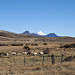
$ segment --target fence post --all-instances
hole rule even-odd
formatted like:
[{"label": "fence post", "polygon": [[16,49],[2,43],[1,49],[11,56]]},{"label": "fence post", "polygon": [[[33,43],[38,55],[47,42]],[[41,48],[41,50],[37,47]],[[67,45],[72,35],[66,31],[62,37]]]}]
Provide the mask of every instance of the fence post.
[{"label": "fence post", "polygon": [[15,73],[16,69],[16,62],[15,58],[13,58],[14,66],[14,70],[15,70],[13,74],[15,75],[16,71]]},{"label": "fence post", "polygon": [[61,64],[64,60],[64,57],[63,59],[64,55],[62,53],[61,58]]},{"label": "fence post", "polygon": [[2,75],[3,75],[3,62],[4,64],[3,60],[3,56],[2,58],[2,68],[1,66],[2,70]]},{"label": "fence post", "polygon": [[25,67],[25,63],[26,59],[25,61],[25,55],[24,58],[24,65]]},{"label": "fence post", "polygon": [[44,65],[44,55],[43,58],[42,65]]},{"label": "fence post", "polygon": [[51,56],[52,64],[56,63],[55,62],[55,59],[53,53]]}]

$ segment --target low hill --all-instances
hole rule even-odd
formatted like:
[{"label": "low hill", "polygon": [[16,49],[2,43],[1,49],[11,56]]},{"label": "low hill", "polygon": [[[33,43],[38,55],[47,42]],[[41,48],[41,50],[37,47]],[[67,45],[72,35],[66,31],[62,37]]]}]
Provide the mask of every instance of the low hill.
[{"label": "low hill", "polygon": [[[58,37],[58,36],[54,34],[54,36],[57,36],[55,37],[47,37],[49,36],[44,37],[36,36],[24,34],[19,34],[6,31],[4,31],[0,30],[0,41],[13,41],[11,40],[17,41],[15,40],[20,41],[26,41],[26,40],[30,41],[28,40],[37,42],[41,41],[46,42],[46,41],[51,42],[75,42],[75,38],[73,37]],[[51,34],[50,33],[50,35],[51,35]]]},{"label": "low hill", "polygon": [[37,41],[50,42],[75,42],[75,38],[73,37],[41,37],[35,40],[37,43]]},{"label": "low hill", "polygon": [[7,40],[12,40],[21,39],[19,40],[27,38],[31,38],[36,37],[31,35],[26,35],[14,33],[6,31],[0,30],[0,39],[1,41],[4,40],[2,41]]}]

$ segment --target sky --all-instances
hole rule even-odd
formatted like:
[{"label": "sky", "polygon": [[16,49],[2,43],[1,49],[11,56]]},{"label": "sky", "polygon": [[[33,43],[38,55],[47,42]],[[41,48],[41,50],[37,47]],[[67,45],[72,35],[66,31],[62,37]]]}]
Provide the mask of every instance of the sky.
[{"label": "sky", "polygon": [[21,33],[25,31],[30,31],[32,34],[33,32],[36,33],[40,31],[44,33],[45,34],[52,33],[56,33],[57,35],[64,36],[71,36],[75,37],[75,0],[0,0],[0,30],[3,30],[17,33]]}]

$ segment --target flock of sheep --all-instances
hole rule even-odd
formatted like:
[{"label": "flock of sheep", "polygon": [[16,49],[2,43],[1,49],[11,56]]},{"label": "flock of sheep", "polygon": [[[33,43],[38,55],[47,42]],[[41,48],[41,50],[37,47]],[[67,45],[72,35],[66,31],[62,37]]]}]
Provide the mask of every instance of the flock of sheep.
[{"label": "flock of sheep", "polygon": [[43,52],[35,52],[31,51],[33,52],[23,52],[24,55],[43,55],[45,53]]},{"label": "flock of sheep", "polygon": [[[38,55],[43,55],[44,54],[43,50],[42,52],[36,52],[30,51],[32,52],[21,52],[20,54],[25,55],[35,55],[33,56]],[[16,52],[12,52],[9,54],[10,53],[0,52],[0,56],[4,56],[13,55],[18,55],[19,53]]]}]

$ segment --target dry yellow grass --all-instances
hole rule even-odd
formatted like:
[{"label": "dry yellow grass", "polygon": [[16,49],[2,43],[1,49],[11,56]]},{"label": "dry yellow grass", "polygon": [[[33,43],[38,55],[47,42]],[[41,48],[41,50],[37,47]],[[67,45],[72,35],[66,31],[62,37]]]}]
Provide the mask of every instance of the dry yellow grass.
[{"label": "dry yellow grass", "polygon": [[[1,74],[6,75],[75,75],[75,60],[67,62],[63,62],[61,65],[60,61],[60,57],[56,58],[58,57],[55,57],[56,63],[53,65],[52,66],[51,59],[50,57],[45,57],[44,65],[42,65],[42,59],[43,61],[42,57],[36,56],[30,56],[24,55],[20,54],[22,55],[18,55],[12,56],[10,58],[10,55],[4,58],[0,57],[0,75],[3,75]],[[64,54],[64,57],[70,56],[70,55],[74,56],[75,54],[75,48],[69,48],[67,49],[63,48],[59,48],[60,46],[66,44],[66,42],[49,42],[47,40],[46,44],[47,42],[47,45],[43,45],[43,43],[46,43],[44,42],[38,42],[40,41],[35,42],[33,39],[30,41],[0,41],[0,43],[9,44],[8,46],[0,46],[0,52],[6,52],[10,54],[10,53],[15,51],[16,52],[20,53],[24,50],[23,48],[25,44],[30,44],[29,47],[32,49],[29,51],[40,52],[38,51],[43,51],[43,49],[48,48],[49,48],[50,52],[48,55],[54,54],[56,56],[61,56],[61,54]],[[13,46],[9,45],[12,43],[21,43],[24,45],[22,46]],[[31,42],[32,43],[37,43],[39,45],[35,46],[31,46]],[[24,64],[24,57],[25,56],[26,61],[25,63],[25,67]],[[68,43],[73,43],[71,42],[67,42]]]}]

